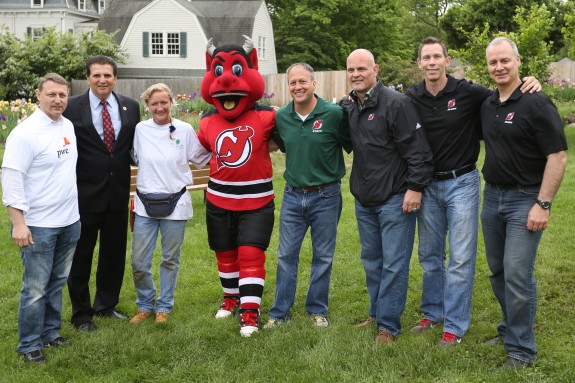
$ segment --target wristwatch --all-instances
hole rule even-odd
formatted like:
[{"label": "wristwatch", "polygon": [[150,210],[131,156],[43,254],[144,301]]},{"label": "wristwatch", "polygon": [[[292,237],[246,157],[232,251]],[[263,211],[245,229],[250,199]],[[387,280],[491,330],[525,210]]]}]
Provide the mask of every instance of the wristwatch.
[{"label": "wristwatch", "polygon": [[546,200],[541,200],[537,199],[536,202],[540,207],[546,210],[550,209],[551,205],[551,202]]}]

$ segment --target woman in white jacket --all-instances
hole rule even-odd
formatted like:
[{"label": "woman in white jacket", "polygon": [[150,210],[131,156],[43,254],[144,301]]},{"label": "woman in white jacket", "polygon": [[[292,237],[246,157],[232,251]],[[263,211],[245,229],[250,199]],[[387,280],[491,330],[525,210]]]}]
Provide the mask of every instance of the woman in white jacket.
[{"label": "woman in white jacket", "polygon": [[[184,238],[186,223],[193,215],[190,193],[185,191],[185,187],[193,183],[189,162],[201,168],[206,165],[212,155],[200,143],[194,130],[190,124],[170,117],[173,104],[173,96],[169,86],[159,83],[149,87],[141,96],[152,115],[151,119],[139,123],[136,127],[133,150],[133,158],[138,166],[137,183],[137,193],[134,198],[135,206],[135,216],[132,249],[132,266],[134,283],[137,291],[137,300],[138,312],[129,322],[136,325],[155,314],[155,323],[165,323],[174,306],[174,293],[177,279],[181,249]],[[160,266],[160,293],[157,299],[151,269],[158,232],[161,232],[162,260]],[[146,197],[152,198],[160,194],[173,196],[175,205],[159,215],[145,206]]]}]

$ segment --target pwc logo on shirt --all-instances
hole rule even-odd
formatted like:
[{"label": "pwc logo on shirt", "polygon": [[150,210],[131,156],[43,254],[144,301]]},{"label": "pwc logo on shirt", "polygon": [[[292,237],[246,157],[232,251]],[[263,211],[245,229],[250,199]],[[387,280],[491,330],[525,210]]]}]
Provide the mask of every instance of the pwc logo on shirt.
[{"label": "pwc logo on shirt", "polygon": [[71,143],[68,138],[64,136],[63,139],[64,142],[63,149],[57,151],[57,157],[60,158],[64,155],[67,154],[69,154],[68,148],[65,147],[72,144]]},{"label": "pwc logo on shirt", "polygon": [[216,158],[216,162],[218,170],[222,167],[237,168],[245,164],[251,156],[253,146],[251,140],[254,134],[253,128],[246,126],[239,126],[232,129],[222,131],[215,140]]},{"label": "pwc logo on shirt", "polygon": [[448,100],[447,111],[450,111],[457,110],[456,104],[456,100],[454,99]]},{"label": "pwc logo on shirt", "polygon": [[508,114],[505,119],[504,123],[509,124],[513,124],[514,112],[512,112]]}]

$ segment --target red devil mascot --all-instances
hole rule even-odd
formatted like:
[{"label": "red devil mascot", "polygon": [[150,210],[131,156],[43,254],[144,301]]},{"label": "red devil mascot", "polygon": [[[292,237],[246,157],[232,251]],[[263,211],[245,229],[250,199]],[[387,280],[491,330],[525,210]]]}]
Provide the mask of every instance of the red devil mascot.
[{"label": "red devil mascot", "polygon": [[268,107],[260,106],[255,102],[263,96],[265,85],[263,78],[258,71],[257,53],[250,38],[244,36],[246,41],[243,47],[229,44],[216,47],[209,40],[206,56],[206,72],[201,85],[201,93],[204,100],[215,106],[215,110],[207,113],[200,120],[199,138],[202,145],[213,153],[210,163],[210,179],[207,190],[206,217],[209,246],[216,254],[219,274],[224,294],[222,303],[215,318],[225,318],[231,316],[239,309],[240,335],[248,337],[259,328],[259,309],[263,292],[265,276],[265,251],[269,244],[274,222],[274,193],[272,185],[272,168],[267,144],[275,121],[275,111]]}]

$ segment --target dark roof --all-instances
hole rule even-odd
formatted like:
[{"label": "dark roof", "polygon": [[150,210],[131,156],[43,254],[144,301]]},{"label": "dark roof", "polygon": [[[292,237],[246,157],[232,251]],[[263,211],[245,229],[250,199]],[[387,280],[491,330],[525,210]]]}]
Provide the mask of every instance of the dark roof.
[{"label": "dark roof", "polygon": [[[242,34],[251,35],[256,13],[264,0],[247,1],[239,0],[222,0],[218,1],[206,0],[177,0],[181,5],[197,16],[198,20],[208,39],[212,37],[216,46],[225,43],[243,44]],[[119,31],[114,39],[120,44],[134,15],[154,0],[112,0],[101,17],[99,23],[99,28],[111,32]]]},{"label": "dark roof", "polygon": [[[208,39],[213,38],[215,46],[227,43],[243,45],[244,40],[242,36],[244,34],[251,37],[256,14],[261,5],[262,1],[248,1],[222,0],[218,1],[202,0],[192,2],[202,13],[202,17],[198,16],[201,25]],[[185,0],[180,0],[180,2],[190,4]]]},{"label": "dark roof", "polygon": [[93,15],[98,15],[98,0],[86,0],[86,10],[82,11],[78,10],[78,0],[44,0],[44,7],[32,8],[30,0],[4,0],[0,2],[0,9],[11,9],[15,10],[34,9],[67,9],[82,13]]},{"label": "dark roof", "polygon": [[152,0],[133,0],[129,1],[121,0],[111,0],[107,5],[107,7],[99,21],[99,28],[108,32],[111,33],[119,31],[115,36],[115,41],[119,44],[124,36],[129,25],[134,15],[146,6],[151,3]]}]

